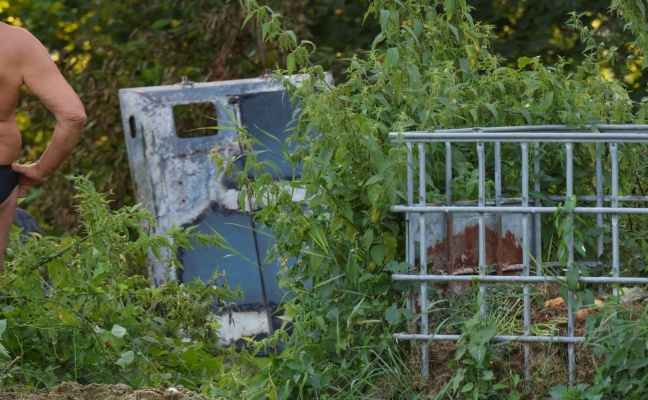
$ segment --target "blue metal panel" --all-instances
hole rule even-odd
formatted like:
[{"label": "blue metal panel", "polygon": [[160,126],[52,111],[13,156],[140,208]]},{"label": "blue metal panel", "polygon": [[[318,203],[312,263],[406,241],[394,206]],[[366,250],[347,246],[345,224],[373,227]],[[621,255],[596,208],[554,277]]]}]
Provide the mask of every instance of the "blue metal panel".
[{"label": "blue metal panel", "polygon": [[[208,279],[214,271],[215,260],[220,272],[227,272],[228,282],[233,288],[239,285],[246,295],[239,305],[243,309],[258,309],[262,307],[276,307],[287,292],[279,288],[277,276],[279,272],[279,266],[276,260],[266,264],[268,248],[271,244],[269,228],[259,232],[254,224],[251,216],[213,206],[211,210],[185,226],[198,225],[198,232],[208,233],[218,231],[241,255],[229,254],[228,250],[212,248],[198,248],[186,251],[183,257],[184,271],[179,272],[180,279],[190,281],[195,278]],[[274,91],[243,95],[235,98],[239,105],[241,123],[245,126],[251,135],[261,143],[253,143],[253,151],[259,151],[258,161],[270,161],[278,167],[279,171],[270,171],[276,179],[293,178],[293,170],[283,156],[283,148],[292,129],[286,129],[291,120],[295,108],[283,92]]]},{"label": "blue metal panel", "polygon": [[274,243],[274,239],[271,235],[270,231],[266,226],[256,233],[256,242],[260,257],[261,270],[263,283],[267,297],[268,304],[273,308],[282,302],[283,298],[288,295],[288,291],[279,287],[278,276],[280,272],[280,268],[277,260],[267,261],[267,256],[269,251]]},{"label": "blue metal panel", "polygon": [[209,234],[217,230],[226,240],[242,256],[234,255],[230,250],[221,248],[196,246],[194,250],[190,250],[183,253],[181,261],[184,266],[184,270],[177,270],[181,281],[190,281],[196,278],[206,281],[210,279],[216,268],[227,275],[227,282],[233,288],[240,286],[244,293],[244,299],[239,304],[247,309],[258,309],[266,306],[266,301],[264,297],[258,258],[252,225],[251,216],[238,212],[234,212],[214,207],[190,225],[197,225],[196,231]]},{"label": "blue metal panel", "polygon": [[[286,144],[286,140],[295,127],[289,127],[295,107],[290,102],[287,94],[277,91],[253,94],[248,94],[240,98],[241,121],[251,135],[262,143],[252,145],[253,151],[259,151],[258,161],[270,161],[277,165],[280,171],[270,171],[275,178],[292,178],[293,172],[291,167],[282,156],[283,148]],[[294,150],[294,144],[287,149]],[[274,138],[270,137],[265,132],[270,133]]]}]

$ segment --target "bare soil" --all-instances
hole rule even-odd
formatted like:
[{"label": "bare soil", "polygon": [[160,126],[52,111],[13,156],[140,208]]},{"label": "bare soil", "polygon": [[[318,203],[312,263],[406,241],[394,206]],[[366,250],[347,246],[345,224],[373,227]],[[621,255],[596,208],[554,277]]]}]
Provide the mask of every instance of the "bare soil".
[{"label": "bare soil", "polygon": [[143,388],[135,390],[124,384],[97,384],[83,385],[71,382],[66,382],[55,388],[48,390],[26,391],[19,388],[4,388],[0,393],[0,400],[207,400],[206,397],[197,394],[181,386],[170,388]]}]

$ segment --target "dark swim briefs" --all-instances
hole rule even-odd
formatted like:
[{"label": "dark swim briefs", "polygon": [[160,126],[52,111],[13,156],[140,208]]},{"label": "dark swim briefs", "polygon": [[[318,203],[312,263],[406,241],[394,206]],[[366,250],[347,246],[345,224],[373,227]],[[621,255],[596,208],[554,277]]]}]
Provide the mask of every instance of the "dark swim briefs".
[{"label": "dark swim briefs", "polygon": [[10,196],[15,188],[19,184],[20,174],[12,170],[11,165],[2,165],[0,168],[0,204],[4,203]]}]

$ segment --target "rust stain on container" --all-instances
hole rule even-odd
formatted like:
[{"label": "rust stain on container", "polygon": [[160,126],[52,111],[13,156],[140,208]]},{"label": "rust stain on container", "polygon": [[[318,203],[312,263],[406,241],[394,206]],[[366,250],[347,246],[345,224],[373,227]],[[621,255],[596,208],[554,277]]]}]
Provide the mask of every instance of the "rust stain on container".
[{"label": "rust stain on container", "polygon": [[[473,275],[479,273],[479,224],[477,215],[464,215],[458,216],[438,214],[426,217],[426,245],[428,265],[428,273],[438,275]],[[485,263],[487,270],[487,274],[508,275],[517,275],[521,273],[523,262],[523,253],[521,225],[522,214],[514,214],[506,217],[504,223],[501,216],[489,215],[485,217]],[[472,286],[473,282],[449,282],[446,288],[439,288],[442,295],[446,292],[462,293]]]}]

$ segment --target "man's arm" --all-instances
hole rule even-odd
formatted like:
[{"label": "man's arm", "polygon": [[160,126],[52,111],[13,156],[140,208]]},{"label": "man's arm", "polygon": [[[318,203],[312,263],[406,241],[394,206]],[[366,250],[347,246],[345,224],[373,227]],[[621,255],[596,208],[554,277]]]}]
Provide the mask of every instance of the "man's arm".
[{"label": "man's arm", "polygon": [[63,77],[46,49],[35,37],[25,30],[18,28],[17,36],[18,48],[20,52],[20,69],[24,83],[43,103],[55,116],[57,124],[50,142],[46,149],[37,162],[31,165],[20,165],[14,164],[14,170],[24,175],[21,184],[24,192],[29,186],[47,181],[64,161],[72,152],[78,140],[86,120],[85,110],[78,96]]}]

